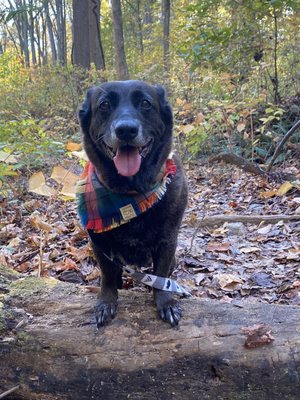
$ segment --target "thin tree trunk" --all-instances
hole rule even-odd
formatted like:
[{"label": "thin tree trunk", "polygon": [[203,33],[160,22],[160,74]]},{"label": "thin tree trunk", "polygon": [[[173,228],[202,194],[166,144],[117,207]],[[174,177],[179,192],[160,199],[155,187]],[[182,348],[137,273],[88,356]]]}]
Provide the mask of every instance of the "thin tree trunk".
[{"label": "thin tree trunk", "polygon": [[[30,65],[30,59],[29,42],[29,38],[28,34],[29,30],[28,17],[27,13],[22,13],[20,17],[22,33],[24,48],[23,48],[25,60],[25,64],[29,69]],[[20,1],[20,5],[23,6],[27,5],[26,4],[25,0],[24,2]]]},{"label": "thin tree trunk", "polygon": [[33,0],[30,0],[29,6],[30,4],[29,14],[30,22],[29,27],[30,33],[31,51],[32,64],[35,65],[37,64],[36,52],[35,45],[35,35],[34,24],[33,7]]},{"label": "thin tree trunk", "polygon": [[100,21],[100,16],[101,0],[89,0],[89,36],[90,58],[90,62],[95,64],[96,68],[100,70],[105,70],[105,65],[104,54],[101,40]]},{"label": "thin tree trunk", "polygon": [[278,68],[278,15],[275,7],[273,7],[274,30],[274,76],[273,80],[274,96],[274,101],[277,105],[280,101],[279,87]]},{"label": "thin tree trunk", "polygon": [[139,42],[140,52],[142,54],[144,53],[143,36],[143,31],[141,14],[140,9],[141,2],[140,0],[136,0],[137,15],[138,29]]},{"label": "thin tree trunk", "polygon": [[169,41],[170,33],[170,0],[162,0],[162,9],[163,31],[163,59],[164,69],[167,76],[168,78],[170,71],[170,39]]},{"label": "thin tree trunk", "polygon": [[112,8],[112,14],[114,37],[114,44],[115,62],[115,66],[118,78],[118,79],[125,80],[129,79],[129,73],[126,58],[124,43],[123,28],[122,17],[122,13],[120,0],[111,0]]},{"label": "thin tree trunk", "polygon": [[51,54],[52,64],[55,65],[57,61],[57,52],[56,47],[53,30],[53,26],[50,15],[48,0],[44,0],[44,5],[46,20],[48,34],[50,45],[51,50]]},{"label": "thin tree trunk", "polygon": [[65,16],[65,1],[63,0],[57,0],[55,1],[56,5],[56,10],[53,9],[55,16],[56,23],[57,29],[57,47],[58,61],[61,65],[65,65],[66,63],[66,37]]}]

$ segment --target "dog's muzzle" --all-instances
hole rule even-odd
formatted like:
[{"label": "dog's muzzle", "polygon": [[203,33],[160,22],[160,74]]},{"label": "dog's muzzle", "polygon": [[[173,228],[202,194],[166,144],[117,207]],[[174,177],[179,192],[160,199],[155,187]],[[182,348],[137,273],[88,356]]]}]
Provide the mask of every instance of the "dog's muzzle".
[{"label": "dog's muzzle", "polygon": [[130,177],[136,175],[141,167],[142,159],[147,155],[151,148],[152,144],[152,138],[146,140],[143,134],[142,127],[138,120],[130,119],[119,119],[111,125],[110,136],[109,138],[104,138],[104,142],[119,174],[126,177]]}]

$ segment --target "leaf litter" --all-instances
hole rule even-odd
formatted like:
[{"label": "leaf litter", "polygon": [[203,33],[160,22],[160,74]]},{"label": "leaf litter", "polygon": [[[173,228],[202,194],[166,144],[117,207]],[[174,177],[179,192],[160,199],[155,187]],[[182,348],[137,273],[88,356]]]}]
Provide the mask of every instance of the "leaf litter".
[{"label": "leaf litter", "polygon": [[[226,216],[235,215],[283,215],[300,214],[300,202],[299,185],[281,185],[275,182],[269,182],[266,178],[250,175],[233,166],[223,165],[209,165],[200,162],[187,164],[186,169],[189,182],[189,203],[178,238],[177,257],[178,265],[172,275],[195,296],[208,299],[212,298],[242,306],[244,301],[300,305],[300,221],[279,221],[275,223],[246,224],[239,222],[228,222],[215,226],[198,226],[205,217],[222,214]],[[17,191],[17,196],[2,203],[0,231],[0,262],[24,275],[46,276],[91,287],[99,285],[101,277],[94,258],[86,232],[81,228],[78,220],[74,198],[74,182],[80,173],[80,167],[68,158],[62,166],[55,166],[53,173],[39,171],[27,183],[28,191],[21,190]],[[124,287],[130,290],[148,290],[137,286],[124,277]],[[262,196],[261,193],[274,191],[272,196]],[[73,143],[68,150],[81,149]],[[67,175],[69,186],[64,190]]]}]

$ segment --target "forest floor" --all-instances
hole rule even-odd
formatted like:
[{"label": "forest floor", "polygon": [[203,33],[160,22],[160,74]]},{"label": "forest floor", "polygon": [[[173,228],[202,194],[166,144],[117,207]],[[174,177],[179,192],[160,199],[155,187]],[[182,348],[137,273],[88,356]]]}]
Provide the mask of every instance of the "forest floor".
[{"label": "forest floor", "polygon": [[[235,215],[258,215],[262,217],[275,214],[289,216],[300,213],[300,189],[296,187],[277,191],[283,184],[246,173],[234,166],[221,164],[210,165],[204,161],[185,165],[189,182],[189,203],[182,225],[179,237],[177,251],[178,266],[172,275],[196,297],[218,299],[223,302],[230,302],[242,307],[244,301],[290,304],[300,305],[300,221],[284,221],[279,219],[276,223],[263,222],[259,223],[225,222],[215,226],[200,226],[206,217],[216,215],[230,216]],[[92,287],[99,285],[99,272],[96,266],[86,232],[81,230],[76,213],[76,202],[42,196],[28,191],[24,177],[24,189],[16,191],[14,198],[3,203],[0,230],[0,263],[14,269],[24,276],[39,274]],[[124,281],[124,288],[133,291],[142,291],[147,289],[134,283],[128,276]],[[299,176],[300,167],[299,162],[295,161],[281,169],[287,172],[291,171]],[[65,158],[62,163],[67,169],[72,161]],[[80,168],[76,166],[76,173],[80,174]]]}]

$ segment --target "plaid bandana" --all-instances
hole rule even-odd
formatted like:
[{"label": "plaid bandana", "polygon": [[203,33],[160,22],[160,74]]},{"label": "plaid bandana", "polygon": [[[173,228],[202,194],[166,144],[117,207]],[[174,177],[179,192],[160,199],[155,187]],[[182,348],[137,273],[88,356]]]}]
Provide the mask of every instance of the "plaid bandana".
[{"label": "plaid bandana", "polygon": [[163,197],[172,178],[176,173],[176,166],[173,159],[171,158],[166,161],[161,180],[155,184],[152,190],[145,194],[137,193],[131,193],[121,194],[115,193],[105,187],[99,179],[94,166],[91,162],[87,163],[79,181],[77,185],[77,189],[78,213],[82,224],[84,228],[94,230],[95,233],[101,233],[115,228],[131,220],[152,207]]}]

